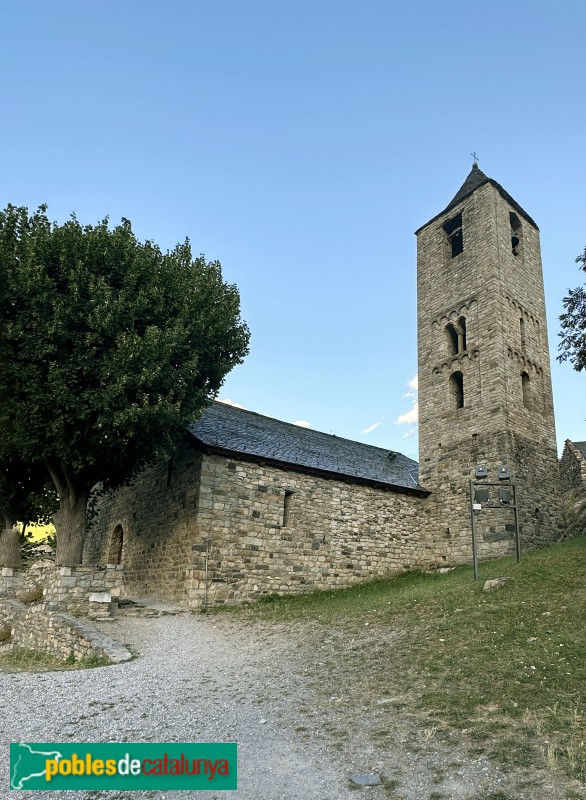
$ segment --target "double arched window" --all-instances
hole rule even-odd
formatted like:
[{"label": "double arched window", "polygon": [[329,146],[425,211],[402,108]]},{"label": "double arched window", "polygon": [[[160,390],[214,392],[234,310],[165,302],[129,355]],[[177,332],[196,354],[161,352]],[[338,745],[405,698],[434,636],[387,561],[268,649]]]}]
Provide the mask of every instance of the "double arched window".
[{"label": "double arched window", "polygon": [[465,317],[461,316],[454,322],[448,323],[445,328],[450,355],[456,355],[463,352],[467,349],[466,330],[466,321]]}]

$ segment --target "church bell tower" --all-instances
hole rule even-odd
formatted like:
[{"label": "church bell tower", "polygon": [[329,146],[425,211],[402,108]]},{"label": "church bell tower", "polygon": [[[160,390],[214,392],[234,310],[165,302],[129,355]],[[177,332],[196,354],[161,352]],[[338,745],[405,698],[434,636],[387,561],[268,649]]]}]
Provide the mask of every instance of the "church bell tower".
[{"label": "church bell tower", "polygon": [[[418,339],[420,472],[420,485],[431,489],[429,531],[437,561],[462,561],[470,559],[470,522],[469,483],[478,464],[487,467],[489,480],[497,481],[499,466],[508,465],[517,488],[521,540],[524,546],[539,546],[552,541],[558,536],[558,470],[539,233],[536,223],[498,183],[487,176],[475,165],[448,207],[417,231]],[[510,552],[514,547],[512,518],[499,510],[479,514],[480,556],[488,557]]]}]

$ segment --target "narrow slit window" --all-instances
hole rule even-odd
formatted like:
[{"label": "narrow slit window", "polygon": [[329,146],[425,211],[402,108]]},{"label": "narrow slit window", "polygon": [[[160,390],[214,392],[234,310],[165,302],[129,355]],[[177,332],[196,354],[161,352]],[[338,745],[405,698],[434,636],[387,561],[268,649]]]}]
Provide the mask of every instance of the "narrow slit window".
[{"label": "narrow slit window", "polygon": [[511,246],[512,254],[516,257],[520,255],[522,242],[522,227],[521,222],[517,214],[511,212],[509,213],[511,233]]},{"label": "narrow slit window", "polygon": [[524,407],[530,410],[532,406],[531,399],[531,388],[529,375],[525,370],[521,374],[522,387],[523,403]]},{"label": "narrow slit window", "polygon": [[460,213],[447,222],[442,226],[446,236],[452,259],[463,252],[462,214]]},{"label": "narrow slit window", "polygon": [[523,318],[520,318],[519,324],[520,326],[520,332],[521,346],[522,350],[524,350],[526,346],[525,327],[525,323]]},{"label": "narrow slit window", "polygon": [[291,499],[294,493],[294,492],[289,490],[285,490],[283,505],[283,521],[282,526],[287,527],[289,523],[291,514]]},{"label": "narrow slit window", "polygon": [[464,407],[464,385],[462,372],[456,371],[451,375],[449,383],[451,397],[454,409],[459,409]]}]

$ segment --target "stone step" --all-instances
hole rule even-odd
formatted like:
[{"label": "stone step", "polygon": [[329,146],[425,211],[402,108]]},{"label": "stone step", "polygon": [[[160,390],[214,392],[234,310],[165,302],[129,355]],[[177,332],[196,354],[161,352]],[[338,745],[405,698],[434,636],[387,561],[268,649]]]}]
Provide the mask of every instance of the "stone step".
[{"label": "stone step", "polygon": [[125,616],[151,618],[178,614],[182,610],[171,607],[158,607],[166,604],[160,604],[155,601],[155,605],[150,605],[148,601],[140,600],[136,600],[129,598],[118,598],[117,602],[113,597],[112,608],[112,612],[115,617]]}]

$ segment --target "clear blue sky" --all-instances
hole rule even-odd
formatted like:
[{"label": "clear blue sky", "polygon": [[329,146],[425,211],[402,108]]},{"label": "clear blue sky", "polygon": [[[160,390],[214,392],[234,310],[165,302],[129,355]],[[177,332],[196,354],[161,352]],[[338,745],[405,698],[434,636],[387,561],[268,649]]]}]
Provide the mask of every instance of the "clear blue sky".
[{"label": "clear blue sky", "polygon": [[418,456],[415,429],[395,422],[413,406],[407,384],[416,374],[416,259],[414,230],[444,208],[469,173],[474,149],[484,172],[502,184],[540,225],[558,438],[586,439],[586,376],[556,363],[558,322],[566,289],[583,281],[574,259],[586,246],[586,62],[584,58],[585,3],[577,1],[395,2],[388,0],[165,0],[22,0],[0,3],[2,98],[0,204],[49,205],[49,216],[61,222],[73,211],[83,223],[129,217],[138,235],[169,247],[189,235],[195,250],[222,262],[225,278],[240,287],[243,313],[252,331],[251,356],[229,376],[220,395],[257,412]]}]

